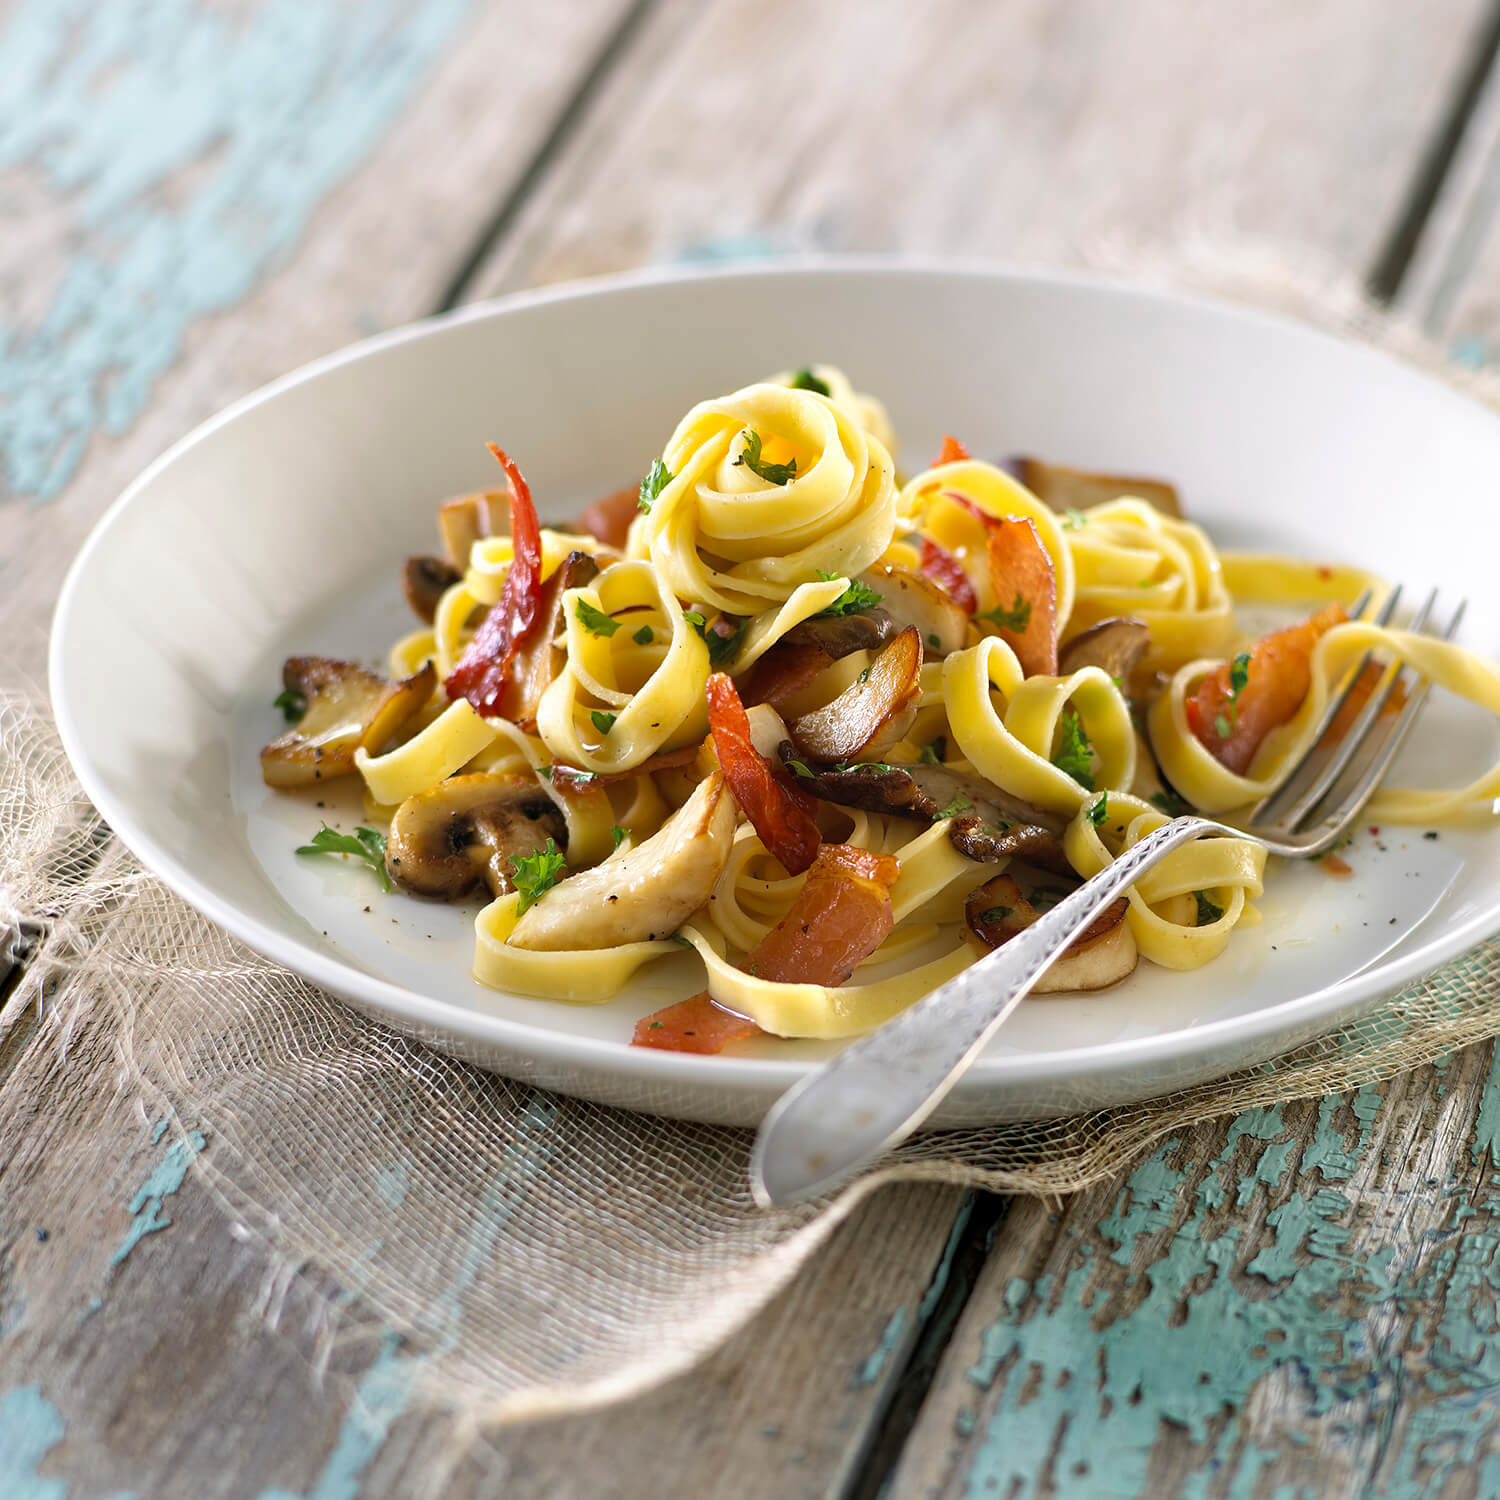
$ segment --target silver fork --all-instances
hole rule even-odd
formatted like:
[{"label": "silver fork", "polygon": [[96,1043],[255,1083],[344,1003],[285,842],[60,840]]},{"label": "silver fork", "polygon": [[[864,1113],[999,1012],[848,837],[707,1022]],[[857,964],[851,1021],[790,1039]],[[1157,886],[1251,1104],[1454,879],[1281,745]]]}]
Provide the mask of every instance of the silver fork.
[{"label": "silver fork", "polygon": [[[1327,851],[1359,816],[1402,744],[1431,686],[1401,661],[1394,661],[1336,748],[1320,753],[1318,744],[1372,656],[1368,655],[1327,707],[1308,752],[1281,785],[1252,809],[1241,826],[1196,816],[1177,817],[1149,835],[1021,933],[800,1081],[774,1105],[759,1130],[750,1165],[752,1191],[762,1207],[791,1202],[822,1192],[913,1132],[942,1100],[1003,1022],[1075,937],[1149,868],[1179,846],[1202,836],[1253,837],[1274,855],[1311,856]],[[1438,600],[1434,590],[1406,627],[1425,634]],[[1401,679],[1409,677],[1407,702],[1396,715],[1380,716]],[[1383,603],[1374,623],[1389,624],[1402,594],[1398,586]],[[1461,602],[1439,638],[1453,638],[1467,602]],[[1350,613],[1360,618],[1370,602],[1366,594]]]}]

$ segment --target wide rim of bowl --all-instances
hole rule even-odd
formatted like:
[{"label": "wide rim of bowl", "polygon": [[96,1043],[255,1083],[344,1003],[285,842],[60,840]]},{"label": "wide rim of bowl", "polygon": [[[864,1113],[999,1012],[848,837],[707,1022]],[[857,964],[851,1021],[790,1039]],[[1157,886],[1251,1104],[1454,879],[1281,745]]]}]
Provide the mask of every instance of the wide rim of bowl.
[{"label": "wide rim of bowl", "polygon": [[[339,368],[468,323],[500,320],[521,310],[679,283],[838,276],[938,278],[1039,285],[1156,304],[1277,330],[1282,335],[1332,346],[1441,394],[1495,423],[1500,417],[1434,377],[1381,351],[1274,312],[1091,272],[1022,266],[996,260],[915,255],[843,254],[740,261],[706,266],[655,266],[512,293],[390,329],[305,364],[238,399],[173,443],[133,480],[95,523],[67,572],[53,615],[48,656],[49,687],[58,734],[81,785],[95,808],[140,862],[185,901],[260,954],[342,997],[357,993],[364,1002],[415,1027],[462,1038],[468,1044],[531,1056],[538,1064],[621,1074],[641,1082],[765,1090],[790,1087],[819,1064],[814,1060],[683,1055],[568,1033],[438,1000],[368,973],[318,947],[248,915],[216,892],[139,824],[127,803],[115,798],[92,758],[69,696],[68,626],[90,570],[128,509],[179,457],[255,407]],[[1010,1057],[981,1056],[957,1084],[956,1096],[995,1093],[1009,1084],[1063,1085],[1090,1077],[1189,1062],[1210,1052],[1243,1050],[1261,1039],[1342,1016],[1406,986],[1500,930],[1499,887],[1486,908],[1445,924],[1423,941],[1333,984],[1239,1015],[1147,1036]]]}]

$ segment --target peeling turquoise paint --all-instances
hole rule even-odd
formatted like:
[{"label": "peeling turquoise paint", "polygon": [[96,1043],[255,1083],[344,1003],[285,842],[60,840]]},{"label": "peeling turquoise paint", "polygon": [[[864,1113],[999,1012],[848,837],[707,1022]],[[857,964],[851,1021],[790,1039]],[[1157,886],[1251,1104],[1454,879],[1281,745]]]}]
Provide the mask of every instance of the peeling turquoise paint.
[{"label": "peeling turquoise paint", "polygon": [[39,1477],[38,1468],[49,1451],[64,1438],[64,1423],[59,1411],[43,1397],[40,1386],[32,1385],[10,1391],[0,1402],[0,1494],[8,1500],[66,1500],[67,1483],[60,1479]]},{"label": "peeling turquoise paint", "polygon": [[266,0],[235,17],[191,0],[25,0],[0,37],[0,171],[25,174],[51,196],[68,227],[72,255],[36,321],[0,331],[0,488],[41,499],[54,495],[67,483],[95,431],[122,434],[147,405],[156,382],[174,362],[192,323],[239,303],[266,274],[285,263],[319,203],[362,164],[453,36],[468,0],[372,0],[353,6],[334,0]]},{"label": "peeling turquoise paint", "polygon": [[[193,1159],[206,1146],[206,1138],[196,1132],[177,1140],[168,1147],[161,1160],[128,1204],[133,1219],[130,1229],[111,1257],[110,1264],[112,1269],[122,1264],[145,1235],[167,1228],[172,1221],[163,1211],[164,1200],[180,1189]],[[160,1131],[153,1134],[153,1140],[160,1140]]]},{"label": "peeling turquoise paint", "polygon": [[908,1309],[903,1305],[888,1319],[876,1348],[855,1367],[850,1382],[851,1388],[866,1386],[874,1383],[879,1377],[892,1354],[898,1346],[907,1326]]},{"label": "peeling turquoise paint", "polygon": [[1480,1164],[1488,1153],[1491,1164],[1500,1165],[1500,1046],[1497,1046],[1484,1084],[1471,1143],[1472,1159]]}]

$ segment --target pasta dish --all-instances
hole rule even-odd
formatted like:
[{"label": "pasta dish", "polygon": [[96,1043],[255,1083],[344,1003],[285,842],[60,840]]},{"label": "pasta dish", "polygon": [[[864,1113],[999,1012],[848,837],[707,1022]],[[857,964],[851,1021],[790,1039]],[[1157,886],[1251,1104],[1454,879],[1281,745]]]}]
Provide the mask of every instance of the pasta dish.
[{"label": "pasta dish", "polygon": [[[931,467],[903,477],[886,411],[830,366],[779,375],[689,410],[640,484],[602,499],[566,528],[542,527],[521,469],[495,447],[506,485],[441,503],[442,555],[409,558],[401,582],[421,625],[392,647],[387,676],[323,656],[289,658],[279,700],[289,727],[261,751],[264,780],[282,789],[360,777],[368,821],[351,834],[324,827],[304,849],[365,858],[380,879],[430,899],[488,897],[475,918],[474,976],[491,987],[567,1002],[605,1002],[652,961],[690,949],[701,972],[698,992],[640,1022],[638,1044],[709,1053],[749,1036],[844,1037],[872,1028],[1010,937],[1177,812],[1225,813],[1260,800],[1311,750],[1330,697],[1352,680],[1355,690],[1324,738],[1336,739],[1403,661],[1438,685],[1500,715],[1500,673],[1461,646],[1374,622],[1386,585],[1355,568],[1216,550],[1167,483],[1083,472],[1028,458],[996,466],[948,439]],[[1257,922],[1267,854],[1251,839],[1200,839],[1159,862],[1069,948],[1036,991],[1100,990],[1144,962],[1184,970],[1213,963],[1239,927]],[[1466,787],[1381,789],[1368,809],[1372,820],[1421,825],[1494,819],[1500,765]],[[1296,610],[1297,622],[1250,640],[1235,615],[1246,604]]]}]

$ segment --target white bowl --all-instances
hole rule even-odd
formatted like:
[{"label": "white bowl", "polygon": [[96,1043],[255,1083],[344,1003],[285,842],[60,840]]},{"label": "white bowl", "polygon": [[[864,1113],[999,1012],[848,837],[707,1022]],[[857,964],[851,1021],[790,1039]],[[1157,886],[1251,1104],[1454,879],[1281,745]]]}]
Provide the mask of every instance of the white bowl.
[{"label": "white bowl", "polygon": [[[914,468],[952,431],[979,453],[1033,452],[1077,465],[1168,476],[1218,543],[1350,561],[1473,598],[1465,641],[1492,653],[1500,636],[1494,569],[1500,422],[1479,407],[1394,361],[1283,320],[1082,278],[941,265],[844,261],[625,277],[523,295],[385,335],[310,366],[243,400],[181,441],[137,479],[98,525],[71,570],[56,613],[50,671],[59,728],[88,795],[138,857],[191,903],[258,950],[384,1021],[493,1070],[607,1102],[714,1122],[751,1123],[830,1046],[766,1039],[744,1055],[698,1058],[629,1048],[635,1018],[696,986],[691,958],[674,959],[613,1004],[582,1008],[488,991],[468,977],[472,911],[380,894],[369,874],[345,862],[292,856],[323,815],[312,795],[273,794],[259,783],[257,747],[278,730],[279,659],[297,649],[377,659],[408,624],[396,577],[405,554],[433,550],[435,500],[497,479],[484,442],[499,441],[523,464],[544,517],[556,519],[643,471],[689,404],[783,368],[827,360],[886,401]],[[968,1074],[934,1125],[1043,1116],[1142,1098],[1256,1062],[1327,1028],[1500,929],[1500,841],[1486,835],[1390,830],[1355,842],[1351,881],[1297,863],[1272,870],[1260,927],[1239,931],[1219,962],[1186,976],[1146,966],[1115,991],[1027,1002]],[[1451,703],[1433,703],[1405,760],[1408,775],[1468,776],[1497,756],[1496,725]],[[358,817],[354,789],[325,796],[329,813]]]}]

